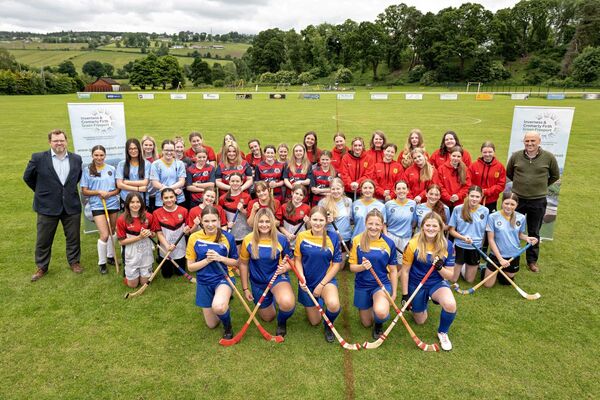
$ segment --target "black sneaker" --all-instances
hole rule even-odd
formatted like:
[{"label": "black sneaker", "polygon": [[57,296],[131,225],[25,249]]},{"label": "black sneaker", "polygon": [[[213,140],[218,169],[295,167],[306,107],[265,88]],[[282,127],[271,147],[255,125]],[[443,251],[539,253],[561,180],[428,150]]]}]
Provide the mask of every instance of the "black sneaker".
[{"label": "black sneaker", "polygon": [[280,336],[284,337],[286,335],[287,331],[286,323],[284,322],[280,323],[278,323],[276,331],[276,336]]},{"label": "black sneaker", "polygon": [[99,266],[99,270],[101,274],[107,274],[107,268],[106,264],[100,264]]},{"label": "black sneaker", "polygon": [[379,323],[375,323],[374,326],[372,334],[374,340],[376,340],[380,338],[380,337],[383,333],[383,324]]},{"label": "black sneaker", "polygon": [[233,334],[232,326],[230,325],[224,327],[223,339],[232,339],[234,335]]},{"label": "black sneaker", "polygon": [[335,337],[332,331],[329,327],[330,326],[325,325],[324,329],[324,333],[325,339],[328,343],[333,343],[335,339]]},{"label": "black sneaker", "polygon": [[107,263],[111,265],[115,265],[115,261],[114,257],[108,257],[107,259]]}]

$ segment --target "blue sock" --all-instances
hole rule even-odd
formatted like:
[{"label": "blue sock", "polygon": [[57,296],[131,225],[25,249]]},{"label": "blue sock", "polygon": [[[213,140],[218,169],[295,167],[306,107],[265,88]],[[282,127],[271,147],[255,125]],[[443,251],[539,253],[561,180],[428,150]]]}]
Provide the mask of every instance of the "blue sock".
[{"label": "blue sock", "polygon": [[280,308],[278,312],[277,317],[278,324],[284,324],[293,314],[295,310],[295,307],[288,311],[282,311]]},{"label": "blue sock", "polygon": [[225,313],[221,315],[217,315],[224,327],[228,327],[231,326],[231,319],[230,310],[228,309]]},{"label": "blue sock", "polygon": [[378,318],[376,314],[374,314],[374,319],[375,323],[379,324],[383,324],[385,322],[389,319],[389,312],[388,315],[384,318],[382,319]]},{"label": "blue sock", "polygon": [[442,309],[440,317],[440,321],[438,329],[438,332],[444,333],[448,333],[449,328],[450,326],[453,322],[456,316],[456,312],[452,313],[448,312],[443,309]]},{"label": "blue sock", "polygon": [[[341,312],[341,307],[338,311],[334,312],[333,312],[328,309],[325,312],[326,315],[332,324]],[[326,325],[325,321],[322,322]]]}]

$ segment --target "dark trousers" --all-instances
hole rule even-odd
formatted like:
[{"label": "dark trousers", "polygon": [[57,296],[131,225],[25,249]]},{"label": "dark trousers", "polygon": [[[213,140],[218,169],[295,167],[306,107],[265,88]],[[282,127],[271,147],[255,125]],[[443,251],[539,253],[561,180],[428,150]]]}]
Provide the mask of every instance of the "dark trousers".
[{"label": "dark trousers", "polygon": [[[162,265],[161,270],[161,275],[165,278],[169,278],[175,275],[180,276],[184,274],[176,268],[170,260],[166,260],[164,264]],[[185,271],[186,267],[186,258],[185,257],[178,259],[172,259],[178,265]],[[159,265],[163,261],[163,257],[158,255],[156,260]]]},{"label": "dark trousers", "polygon": [[79,213],[70,215],[63,212],[63,214],[56,216],[51,216],[40,214],[37,215],[37,234],[35,254],[35,263],[40,268],[47,271],[50,263],[53,240],[58,226],[59,221],[61,222],[66,240],[66,257],[69,265],[80,262],[80,224],[81,214]]},{"label": "dark trousers", "polygon": [[[492,202],[484,205],[489,211],[489,214],[493,214],[492,213],[497,211],[497,202]],[[484,237],[482,245],[482,251],[487,254],[488,248],[488,242],[487,233],[488,232],[484,233]],[[485,261],[484,259],[482,262]]]},{"label": "dark trousers", "polygon": [[537,262],[539,255],[539,235],[546,209],[547,201],[546,197],[539,199],[520,199],[516,211],[526,215],[526,219],[528,235],[529,236],[538,238],[538,242],[535,246],[531,246],[526,252],[526,263]]}]

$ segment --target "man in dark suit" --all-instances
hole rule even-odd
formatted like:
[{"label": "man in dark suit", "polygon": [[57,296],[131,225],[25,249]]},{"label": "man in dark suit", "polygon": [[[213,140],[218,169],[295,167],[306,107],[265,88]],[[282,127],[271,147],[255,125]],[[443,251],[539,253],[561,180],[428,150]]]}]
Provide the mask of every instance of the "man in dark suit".
[{"label": "man in dark suit", "polygon": [[32,283],[38,280],[47,273],[51,257],[52,243],[60,220],[62,224],[66,240],[66,257],[72,271],[80,274],[83,270],[80,264],[80,232],[81,204],[77,185],[82,175],[82,160],[79,155],[67,152],[67,138],[65,132],[57,129],[51,131],[48,135],[50,150],[33,154],[25,170],[23,177],[24,181],[34,192],[33,209],[37,214],[37,234],[35,254],[35,259],[37,270],[31,278]]}]

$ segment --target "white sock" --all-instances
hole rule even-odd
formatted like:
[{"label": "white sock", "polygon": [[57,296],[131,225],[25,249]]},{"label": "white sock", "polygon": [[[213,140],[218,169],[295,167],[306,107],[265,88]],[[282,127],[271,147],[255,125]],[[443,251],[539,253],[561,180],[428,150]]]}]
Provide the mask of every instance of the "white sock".
[{"label": "white sock", "polygon": [[462,277],[464,278],[462,279],[465,279],[466,269],[466,264],[463,264],[461,268],[461,272],[460,272]]},{"label": "white sock", "polygon": [[98,265],[106,264],[107,262],[107,242],[103,242],[99,238],[97,242],[98,260]]},{"label": "white sock", "polygon": [[112,258],[116,257],[115,256],[114,244],[115,236],[116,235],[111,236],[113,237],[109,237],[109,239],[107,242],[107,257]]}]

